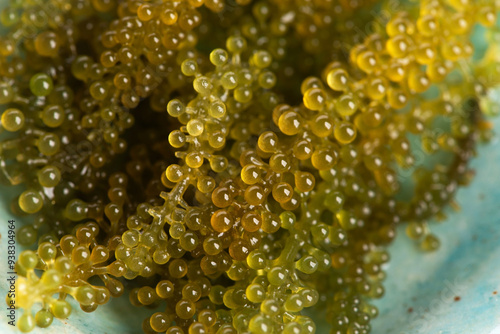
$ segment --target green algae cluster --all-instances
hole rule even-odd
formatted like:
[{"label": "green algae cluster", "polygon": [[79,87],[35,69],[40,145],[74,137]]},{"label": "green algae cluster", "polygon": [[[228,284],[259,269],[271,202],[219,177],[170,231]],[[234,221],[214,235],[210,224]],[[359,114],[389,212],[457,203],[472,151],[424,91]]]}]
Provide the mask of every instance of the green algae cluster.
[{"label": "green algae cluster", "polygon": [[[31,216],[32,223],[20,229],[18,242],[32,248],[19,255],[16,306],[25,310],[16,325],[23,332],[50,326],[54,318],[66,319],[72,311],[67,299],[73,297],[87,313],[126,292],[134,307],[162,308],[141,323],[144,333],[189,334],[271,333],[313,334],[320,316],[329,323],[330,333],[368,333],[378,310],[369,301],[383,296],[384,264],[390,259],[385,247],[394,239],[396,225],[407,223],[407,234],[424,250],[437,250],[439,241],[426,224],[430,218],[442,218],[458,187],[468,184],[473,174],[468,165],[478,140],[490,137],[490,124],[483,119],[480,102],[500,71],[493,49],[481,62],[470,62],[475,50],[469,38],[475,26],[495,27],[499,1],[424,0],[407,4],[372,0],[149,0],[11,0],[0,19],[7,32],[0,37],[0,131],[7,133],[0,143],[0,183],[24,186],[10,206],[18,216]],[[410,198],[400,196],[401,170],[414,184]],[[426,168],[421,155],[447,155],[446,161]]]}]

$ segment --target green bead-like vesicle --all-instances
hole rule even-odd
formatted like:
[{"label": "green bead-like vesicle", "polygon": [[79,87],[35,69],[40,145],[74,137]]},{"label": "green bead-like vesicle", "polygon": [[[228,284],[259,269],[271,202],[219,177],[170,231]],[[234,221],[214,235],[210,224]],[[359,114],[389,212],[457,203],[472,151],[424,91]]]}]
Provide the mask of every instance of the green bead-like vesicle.
[{"label": "green bead-like vesicle", "polygon": [[4,129],[11,132],[15,132],[21,130],[24,125],[25,121],[25,117],[22,111],[18,109],[12,108],[5,110],[2,114],[1,119],[1,123]]},{"label": "green bead-like vesicle", "polygon": [[96,293],[94,289],[90,286],[89,285],[86,285],[76,288],[76,291],[74,295],[75,299],[82,305],[86,305],[85,306],[93,304],[96,300]]},{"label": "green bead-like vesicle", "polygon": [[54,269],[49,269],[42,274],[41,281],[46,287],[50,287],[53,288],[57,287],[61,284],[62,280],[62,276],[60,272],[58,270]]},{"label": "green bead-like vesicle", "polygon": [[40,137],[37,143],[37,146],[40,152],[41,153],[47,156],[52,156],[59,152],[61,146],[60,137],[53,133],[46,133]]},{"label": "green bead-like vesicle", "polygon": [[63,300],[55,300],[51,302],[50,307],[50,311],[54,316],[55,317],[59,319],[66,319],[70,315],[72,310],[71,306],[67,301]]},{"label": "green bead-like vesicle", "polygon": [[58,127],[63,123],[65,119],[65,115],[64,111],[62,107],[58,105],[49,105],[43,110],[42,115],[42,119],[44,123],[45,124],[49,127],[54,128]]},{"label": "green bead-like vesicle", "polygon": [[66,257],[58,257],[56,261],[55,262],[55,269],[60,273],[63,275],[65,275],[69,273],[73,270],[74,266],[70,259]]},{"label": "green bead-like vesicle", "polygon": [[222,49],[214,49],[210,54],[210,60],[213,65],[218,66],[223,66],[228,60],[228,55],[226,51]]},{"label": "green bead-like vesicle", "polygon": [[25,225],[20,228],[17,235],[17,241],[22,245],[26,246],[30,246],[34,244],[37,240],[38,238],[38,234],[37,230],[32,226],[34,225]]},{"label": "green bead-like vesicle", "polygon": [[20,331],[24,333],[29,332],[33,330],[35,326],[35,319],[31,313],[29,312],[25,312],[20,317],[17,322],[17,326]]},{"label": "green bead-like vesicle", "polygon": [[20,196],[18,201],[19,205],[20,208],[25,212],[29,214],[35,213],[41,210],[43,206],[43,198],[39,192],[32,190],[25,190]]},{"label": "green bead-like vesicle", "polygon": [[44,187],[48,187],[50,188],[54,187],[60,182],[61,178],[61,173],[60,171],[57,167],[49,165],[42,168],[42,169],[38,171],[38,180],[40,184]]},{"label": "green bead-like vesicle", "polygon": [[65,216],[69,219],[73,221],[79,221],[84,219],[87,217],[88,207],[86,203],[78,199],[74,199],[69,202],[66,207],[65,212]]},{"label": "green bead-like vesicle", "polygon": [[38,74],[32,76],[30,80],[29,85],[31,92],[36,96],[43,97],[48,95],[52,92],[53,88],[53,82],[51,77],[46,74],[42,73],[38,73]]},{"label": "green bead-like vesicle", "polygon": [[26,269],[34,269],[36,266],[38,262],[38,258],[36,254],[34,252],[30,251],[25,251],[20,254],[19,259],[19,265]]},{"label": "green bead-like vesicle", "polygon": [[37,253],[40,258],[41,259],[45,261],[55,260],[57,254],[57,250],[56,246],[51,243],[47,242],[46,242],[39,244]]},{"label": "green bead-like vesicle", "polygon": [[36,324],[38,327],[45,328],[49,327],[52,324],[53,320],[53,316],[51,312],[45,309],[42,309],[36,313],[35,318]]}]

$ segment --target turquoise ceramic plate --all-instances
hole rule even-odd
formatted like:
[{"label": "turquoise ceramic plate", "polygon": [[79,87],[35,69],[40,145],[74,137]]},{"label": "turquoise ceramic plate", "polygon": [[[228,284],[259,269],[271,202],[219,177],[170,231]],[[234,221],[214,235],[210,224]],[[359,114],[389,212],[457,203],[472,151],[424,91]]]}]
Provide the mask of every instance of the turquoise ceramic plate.
[{"label": "turquoise ceramic plate", "polygon": [[[406,333],[475,334],[500,334],[500,141],[497,137],[492,143],[480,147],[478,158],[471,162],[477,173],[473,182],[469,187],[459,190],[456,201],[462,206],[459,212],[449,211],[448,219],[443,222],[432,224],[431,228],[441,239],[441,248],[436,252],[429,254],[419,252],[406,237],[403,228],[399,230],[399,236],[390,248],[391,260],[387,269],[388,278],[385,283],[386,295],[376,303],[380,310],[380,315],[373,323],[373,333],[383,333],[400,334]],[[500,129],[500,119],[495,119],[495,127]]]},{"label": "turquoise ceramic plate", "polygon": [[[373,323],[373,333],[396,334],[438,333],[443,334],[500,334],[500,141],[497,137],[493,142],[480,147],[478,157],[472,163],[478,174],[469,188],[459,190],[457,200],[461,207],[461,212],[450,212],[446,221],[432,224],[432,229],[441,239],[441,247],[439,251],[429,254],[421,253],[404,235],[404,227],[399,229],[399,236],[390,248],[391,260],[387,268],[386,295],[375,303],[380,308],[380,315]],[[73,312],[68,320],[62,322],[56,319],[48,330],[36,329],[31,333],[70,333],[74,334],[93,333],[114,333],[129,334],[141,333],[140,324],[150,311],[132,307],[125,296],[109,303],[90,314],[85,313],[74,303]],[[15,218],[17,229],[22,225],[22,221],[11,214],[8,207],[13,194],[2,187],[0,191],[0,287],[0,296],[5,296],[8,290],[7,271],[7,221]],[[0,333],[19,333],[16,329],[8,325],[7,310],[1,307]],[[318,334],[329,333],[326,329],[318,328]],[[495,127],[500,129],[500,119],[495,119]],[[21,316],[18,309],[16,316]]]}]

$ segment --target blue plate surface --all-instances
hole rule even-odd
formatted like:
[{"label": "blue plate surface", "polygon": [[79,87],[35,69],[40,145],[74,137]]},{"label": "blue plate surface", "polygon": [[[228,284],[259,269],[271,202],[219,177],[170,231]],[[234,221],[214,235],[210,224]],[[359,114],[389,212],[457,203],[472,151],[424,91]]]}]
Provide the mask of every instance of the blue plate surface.
[{"label": "blue plate surface", "polygon": [[[391,260],[387,269],[388,278],[385,283],[386,295],[376,302],[381,314],[373,323],[373,333],[386,333],[390,334],[419,333],[458,334],[462,333],[493,334],[500,333],[500,140],[496,137],[492,142],[479,148],[479,156],[471,162],[477,173],[471,185],[458,191],[457,201],[461,207],[460,212],[453,212],[450,208],[448,218],[443,222],[431,224],[431,230],[441,238],[441,248],[433,253],[423,253],[417,250],[415,246],[404,234],[404,226],[400,226],[398,237],[390,247]],[[495,128],[500,129],[500,119],[494,119]]]}]

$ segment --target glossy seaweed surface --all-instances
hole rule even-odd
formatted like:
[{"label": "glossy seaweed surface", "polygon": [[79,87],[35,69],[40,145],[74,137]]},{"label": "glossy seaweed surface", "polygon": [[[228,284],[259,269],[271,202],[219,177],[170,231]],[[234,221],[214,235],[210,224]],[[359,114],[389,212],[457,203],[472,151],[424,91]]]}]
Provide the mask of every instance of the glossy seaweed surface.
[{"label": "glossy seaweed surface", "polygon": [[[500,138],[496,137],[491,143],[479,147],[479,156],[471,162],[477,174],[470,186],[459,191],[457,201],[461,207],[460,212],[452,212],[445,221],[434,224],[433,228],[442,241],[440,250],[432,253],[422,253],[404,236],[404,227],[398,230],[399,235],[389,249],[391,260],[387,268],[386,295],[375,303],[380,311],[379,317],[373,321],[373,333],[402,334],[438,333],[447,334],[461,334],[476,333],[495,334],[500,333],[500,238],[498,204],[500,197]],[[140,323],[147,314],[130,305],[127,296],[123,296],[96,312],[89,314],[82,312],[74,302],[74,314],[64,322],[55,321],[48,330],[36,329],[31,333],[114,333],[133,334],[140,330]],[[0,216],[4,221],[12,217],[6,204],[12,196],[5,192],[1,194]],[[17,332],[2,319],[0,323],[0,332]],[[3,295],[7,290],[7,283],[3,278],[0,282],[0,291]],[[3,276],[6,271],[6,263],[2,260],[0,267]],[[6,234],[6,224],[2,223],[0,229],[2,236]],[[4,249],[6,239],[2,237],[0,241],[0,249]],[[495,119],[495,127],[500,127],[500,119]],[[317,333],[323,333],[320,328]],[[456,302],[455,297],[461,298]]]},{"label": "glossy seaweed surface", "polygon": [[[495,87],[500,68],[493,34],[488,55],[483,62],[467,62],[483,48],[471,45],[470,35],[476,22],[492,29],[499,3],[462,0],[424,1],[408,6],[409,13],[397,8],[392,19],[367,37],[359,27],[379,9],[372,0],[334,3],[325,0],[281,2],[237,0],[239,7],[218,0],[166,2],[119,1],[117,7],[107,0],[53,2],[53,15],[44,18],[47,2],[13,0],[0,19],[12,31],[0,39],[1,64],[0,103],[8,108],[2,113],[2,130],[11,133],[1,138],[1,182],[24,186],[2,191],[3,220],[17,219],[19,243],[33,246],[19,256],[16,304],[27,311],[16,315],[20,331],[27,332],[51,325],[49,331],[73,332],[198,334],[271,333],[448,333],[494,332],[497,289],[488,279],[494,279],[495,237],[495,175],[497,140],[481,149],[480,159],[473,161],[479,179],[453,199],[458,186],[469,186],[473,172],[467,166],[479,139],[489,139],[491,125],[482,115],[497,113],[499,104],[484,97],[498,97]],[[392,262],[384,249],[394,239],[396,226],[409,222],[398,230],[417,242],[400,237],[391,249]],[[234,11],[231,31],[219,29],[228,10]],[[330,32],[340,28],[337,43],[329,44]],[[28,217],[22,222],[7,210],[8,202],[12,211]],[[72,150],[90,140],[90,150]],[[6,247],[5,223],[0,246]],[[383,9],[394,4],[390,1],[379,1]],[[448,204],[463,211],[451,213]]]}]

